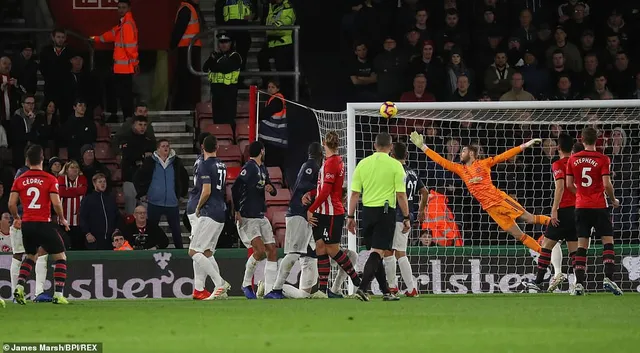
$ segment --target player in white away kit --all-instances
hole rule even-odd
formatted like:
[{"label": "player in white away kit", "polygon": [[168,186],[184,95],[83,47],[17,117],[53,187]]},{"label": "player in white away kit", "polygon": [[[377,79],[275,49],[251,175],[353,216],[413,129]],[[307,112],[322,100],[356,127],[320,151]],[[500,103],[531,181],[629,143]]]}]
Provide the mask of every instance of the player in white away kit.
[{"label": "player in white away kit", "polygon": [[[403,223],[404,218],[401,211],[398,207],[396,210],[396,224],[392,247],[392,251],[385,251],[383,262],[390,291],[395,295],[398,291],[398,286],[396,272],[397,264],[399,265],[402,278],[406,286],[405,296],[410,297],[418,297],[418,292],[413,277],[411,266],[406,254],[409,232],[403,233],[404,224]],[[392,155],[395,159],[401,162],[406,173],[405,177],[406,189],[409,211],[409,216],[415,221],[415,211],[414,200],[420,194],[420,201],[418,215],[423,215],[428,199],[428,191],[414,170],[410,169],[406,164],[407,152],[407,148],[405,144],[399,142],[394,144]]]},{"label": "player in white away kit", "polygon": [[[225,190],[226,174],[226,166],[216,157],[217,141],[216,136],[207,136],[203,142],[203,160],[195,171],[194,178],[194,187],[189,198],[187,214],[192,225],[192,237],[189,248],[189,254],[202,271],[212,278],[216,287],[215,291],[206,300],[225,298],[230,287],[229,283],[223,280],[218,271],[214,265],[213,254],[219,237],[223,229],[226,216]],[[193,213],[188,212],[193,209]]]}]

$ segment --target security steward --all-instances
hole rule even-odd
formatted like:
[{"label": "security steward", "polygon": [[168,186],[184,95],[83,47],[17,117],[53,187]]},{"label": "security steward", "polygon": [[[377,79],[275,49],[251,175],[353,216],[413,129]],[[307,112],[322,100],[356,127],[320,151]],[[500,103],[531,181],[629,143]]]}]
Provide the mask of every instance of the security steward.
[{"label": "security steward", "polygon": [[351,192],[347,220],[347,228],[352,234],[356,234],[355,212],[361,195],[363,204],[362,217],[362,235],[365,245],[371,252],[365,265],[361,284],[356,292],[356,298],[362,301],[370,301],[366,291],[375,276],[384,295],[383,300],[388,301],[400,300],[389,291],[382,259],[385,250],[391,250],[395,227],[396,206],[401,208],[403,219],[403,228],[402,232],[406,234],[410,229],[410,219],[405,181],[405,172],[401,162],[389,156],[392,146],[392,137],[387,133],[381,133],[376,138],[374,147],[376,152],[358,163],[355,169],[351,186]]},{"label": "security steward", "polygon": [[[216,19],[217,23],[223,23],[227,26],[248,26],[253,17],[252,5],[251,0],[220,0],[216,2]],[[241,71],[245,71],[248,55],[251,45],[251,38],[250,31],[239,29],[232,31],[227,31],[228,35],[234,39],[236,51],[239,53],[243,60]]]},{"label": "security steward", "polygon": [[203,66],[203,71],[208,72],[208,79],[211,85],[212,105],[213,119],[216,124],[230,124],[235,130],[235,121],[237,110],[237,87],[240,70],[243,59],[232,47],[232,39],[227,33],[221,33],[217,35],[218,41],[218,51],[212,53]]},{"label": "security steward", "polygon": [[[171,36],[170,49],[173,50],[177,48],[177,61],[175,73],[175,82],[173,96],[173,109],[186,110],[193,110],[195,106],[200,100],[200,78],[190,73],[188,69],[187,52],[190,41],[202,30],[206,28],[199,6],[200,0],[190,0],[186,1],[182,1],[176,15],[174,26]],[[201,52],[202,42],[198,39],[193,43],[192,50],[192,65],[195,70],[199,70],[201,61]]]},{"label": "security steward", "polygon": [[[267,42],[258,55],[258,61],[260,72],[266,72],[271,71],[269,60],[274,58],[276,71],[293,71],[293,56],[294,52],[293,45],[292,30],[269,30],[267,33]],[[265,24],[267,26],[290,26],[295,24],[296,18],[295,12],[288,0],[270,0],[269,9]],[[287,90],[294,88],[289,80],[282,79],[283,86],[288,96],[291,92]]]}]

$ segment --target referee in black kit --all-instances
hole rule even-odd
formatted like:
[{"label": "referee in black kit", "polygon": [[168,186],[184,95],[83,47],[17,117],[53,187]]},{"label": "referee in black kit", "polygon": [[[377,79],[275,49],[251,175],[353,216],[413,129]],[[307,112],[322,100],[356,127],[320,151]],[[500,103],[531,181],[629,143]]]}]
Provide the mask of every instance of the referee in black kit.
[{"label": "referee in black kit", "polygon": [[392,146],[392,137],[387,133],[381,133],[375,138],[375,153],[359,162],[355,169],[351,186],[351,196],[349,205],[347,227],[351,233],[356,234],[355,212],[361,195],[363,204],[362,221],[362,236],[367,249],[372,250],[365,265],[361,284],[356,292],[356,298],[362,301],[370,301],[366,291],[374,277],[378,280],[381,289],[384,295],[383,300],[388,301],[394,301],[400,299],[389,291],[382,259],[385,250],[391,250],[396,221],[395,217],[396,213],[395,208],[400,207],[404,218],[403,222],[404,226],[403,233],[407,233],[410,229],[410,221],[405,182],[405,172],[401,162],[389,156]]}]

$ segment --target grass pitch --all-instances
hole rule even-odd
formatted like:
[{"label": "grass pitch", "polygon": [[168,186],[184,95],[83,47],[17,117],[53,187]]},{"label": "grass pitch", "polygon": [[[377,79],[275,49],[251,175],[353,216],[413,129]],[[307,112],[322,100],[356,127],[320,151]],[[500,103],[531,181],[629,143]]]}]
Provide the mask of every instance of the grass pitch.
[{"label": "grass pitch", "polygon": [[248,300],[237,298],[224,301],[200,302],[189,300],[143,300],[77,301],[68,306],[29,303],[25,306],[7,303],[7,308],[0,311],[2,342],[104,342],[103,353],[180,352],[296,352],[350,353],[355,352],[423,352],[506,353],[575,351],[580,352],[640,352],[640,294],[627,293],[621,297],[605,294],[594,294],[583,297],[571,297],[567,295],[475,295],[461,296],[425,295],[419,298],[403,298],[398,302],[383,302],[378,297],[366,304],[353,299],[331,300]]}]

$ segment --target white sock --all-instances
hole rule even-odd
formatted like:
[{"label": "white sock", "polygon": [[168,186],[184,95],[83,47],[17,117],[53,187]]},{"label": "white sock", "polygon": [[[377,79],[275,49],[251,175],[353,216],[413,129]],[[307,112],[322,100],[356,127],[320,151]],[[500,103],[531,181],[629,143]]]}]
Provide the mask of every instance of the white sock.
[{"label": "white sock", "polygon": [[219,273],[217,272],[212,264],[204,254],[200,253],[196,253],[192,258],[209,277],[211,277],[216,287],[221,286],[225,283],[224,282],[221,277]]},{"label": "white sock", "polygon": [[197,263],[194,259],[193,263],[194,277],[194,290],[199,291],[203,291],[205,287],[205,282],[206,274]]},{"label": "white sock", "polygon": [[407,257],[404,256],[397,260],[400,271],[402,278],[405,283],[408,292],[411,292],[415,288],[415,284],[410,263]]},{"label": "white sock", "polygon": [[552,250],[551,255],[551,263],[554,269],[554,275],[558,275],[563,272],[562,271],[562,267],[563,255],[562,250],[559,243],[556,243]]},{"label": "white sock", "polygon": [[275,282],[278,275],[278,265],[277,261],[267,261],[265,265],[264,273],[264,277],[265,293],[269,293],[272,291]]},{"label": "white sock", "polygon": [[44,292],[44,285],[46,280],[47,272],[47,267],[48,255],[42,255],[44,256],[39,256],[36,262],[35,269],[35,280],[36,278],[35,287],[35,294],[36,296]]},{"label": "white sock", "polygon": [[338,270],[338,272],[334,280],[331,288],[331,292],[338,294],[341,293],[342,286],[349,275],[339,266],[337,266]]},{"label": "white sock", "polygon": [[292,268],[297,260],[299,259],[300,255],[295,253],[291,253],[286,255],[282,260],[278,269],[277,277],[275,281],[273,286],[273,290],[282,290],[284,284],[291,271]]},{"label": "white sock", "polygon": [[383,260],[384,267],[388,284],[390,288],[391,287],[398,288],[396,275],[397,269],[397,262],[395,256],[391,255],[392,256],[385,257]]},{"label": "white sock", "polygon": [[252,285],[252,281],[258,262],[255,258],[254,256],[249,256],[249,257],[245,265],[245,270],[244,277],[242,285],[242,287],[246,287]]},{"label": "white sock", "polygon": [[22,261],[14,258],[12,258],[10,270],[11,284],[12,294],[15,289],[18,282],[19,273]]},{"label": "white sock", "polygon": [[208,258],[209,260],[212,264],[215,270],[220,274],[221,274],[218,263],[217,262],[212,253],[212,256]]},{"label": "white sock", "polygon": [[284,296],[291,299],[303,299],[310,298],[310,294],[289,284],[284,284],[282,289],[283,291]]}]

